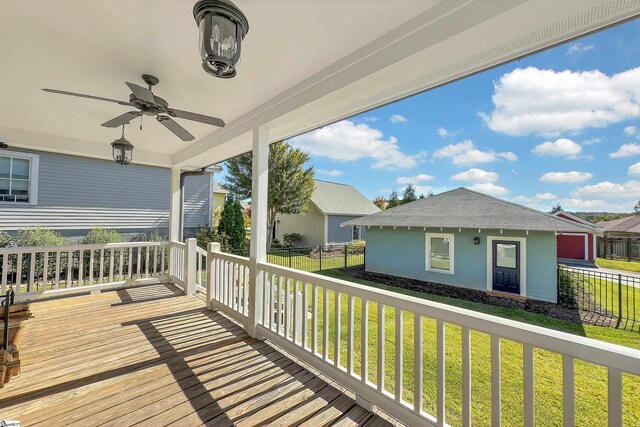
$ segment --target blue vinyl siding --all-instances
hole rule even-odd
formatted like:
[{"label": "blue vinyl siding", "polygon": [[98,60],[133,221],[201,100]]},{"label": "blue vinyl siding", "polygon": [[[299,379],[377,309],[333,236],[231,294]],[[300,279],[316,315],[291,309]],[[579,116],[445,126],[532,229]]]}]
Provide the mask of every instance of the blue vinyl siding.
[{"label": "blue vinyl siding", "polygon": [[[135,164],[120,166],[111,161],[45,152],[35,152],[39,157],[38,204],[34,206],[11,204],[0,204],[0,230],[14,231],[20,228],[42,226],[63,231],[69,235],[80,235],[95,226],[112,227],[129,232],[150,232],[156,228],[165,233],[168,226],[170,179],[170,169]],[[187,177],[185,188],[185,229],[194,229],[209,224],[209,207],[210,175]]]},{"label": "blue vinyl siding", "polygon": [[[354,216],[350,215],[328,215],[327,223],[328,229],[328,243],[347,243],[352,241],[352,226],[345,227],[341,227],[340,224],[360,217],[359,215]],[[364,228],[361,232],[361,240],[364,240],[365,231]]]},{"label": "blue vinyl siding", "polygon": [[[554,232],[531,232],[527,235],[525,231],[505,231],[502,236],[499,230],[482,230],[479,234],[477,230],[439,229],[422,228],[414,229],[386,227],[382,229],[371,227],[367,232],[366,270],[373,272],[480,290],[487,290],[487,236],[526,238],[526,297],[534,299],[556,302],[556,238]],[[455,243],[454,250],[455,274],[426,271],[425,265],[426,261],[426,232],[437,233],[453,233]],[[480,237],[480,245],[473,244],[473,237]]]}]

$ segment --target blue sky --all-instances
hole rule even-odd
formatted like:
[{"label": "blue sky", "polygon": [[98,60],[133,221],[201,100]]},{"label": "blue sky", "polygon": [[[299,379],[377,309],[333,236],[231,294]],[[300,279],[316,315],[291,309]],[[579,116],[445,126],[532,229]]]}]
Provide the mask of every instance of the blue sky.
[{"label": "blue sky", "polygon": [[628,23],[462,80],[309,133],[292,140],[293,144],[310,152],[317,178],[352,184],[370,198],[380,195],[388,196],[392,188],[400,191],[410,182],[416,185],[419,193],[440,192],[463,186],[547,211],[558,202],[568,211],[631,211],[640,196],[640,21]]}]

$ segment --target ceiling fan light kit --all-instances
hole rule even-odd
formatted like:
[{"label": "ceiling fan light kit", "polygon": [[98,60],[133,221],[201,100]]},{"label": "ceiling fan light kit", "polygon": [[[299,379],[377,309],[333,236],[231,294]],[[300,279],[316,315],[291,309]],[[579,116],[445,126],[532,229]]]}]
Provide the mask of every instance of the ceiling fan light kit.
[{"label": "ceiling fan light kit", "polygon": [[249,26],[247,18],[237,6],[229,0],[200,0],[194,5],[193,14],[199,29],[200,36],[199,43],[203,69],[211,75],[221,78],[233,78],[236,74],[236,68],[240,61],[242,41],[248,32]]}]

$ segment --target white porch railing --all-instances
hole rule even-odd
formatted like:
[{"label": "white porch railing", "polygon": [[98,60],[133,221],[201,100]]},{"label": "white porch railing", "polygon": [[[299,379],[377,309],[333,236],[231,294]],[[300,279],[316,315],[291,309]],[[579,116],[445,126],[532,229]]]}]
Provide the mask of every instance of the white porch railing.
[{"label": "white porch railing", "polygon": [[[542,349],[556,355],[562,372],[560,407],[565,426],[575,425],[576,416],[575,361],[587,362],[607,369],[607,386],[608,426],[622,426],[623,374],[640,375],[640,351],[510,320],[300,271],[267,263],[258,263],[258,268],[264,273],[262,283],[256,284],[263,288],[262,310],[257,322],[256,334],[266,338],[354,392],[362,404],[373,404],[408,425],[445,425],[447,367],[455,362],[448,359],[445,334],[453,326],[461,331],[447,339],[461,336],[460,348],[462,383],[461,416],[463,426],[470,426],[472,418],[472,340],[483,334],[490,346],[490,409],[492,425],[499,425],[502,417],[501,395],[504,387],[501,371],[504,367],[500,343],[520,343],[522,354],[522,409],[524,425],[533,427],[536,401],[536,362]],[[210,252],[207,264],[211,279],[207,297],[211,308],[223,312],[246,326],[252,320],[248,318],[248,289],[249,259],[217,252]],[[426,351],[435,357],[436,396],[426,396],[423,387]],[[425,412],[425,397],[436,401],[434,413]],[[423,335],[427,323],[434,327],[434,334],[427,341]],[[411,342],[403,342],[407,328],[413,331]],[[387,366],[393,366],[393,372],[387,372]],[[407,365],[414,371],[407,375]],[[374,366],[375,376],[368,371]],[[389,365],[385,362],[390,358],[394,361]]]},{"label": "white porch railing", "polygon": [[4,293],[9,286],[15,290],[17,301],[71,293],[82,292],[121,285],[129,285],[168,279],[168,242],[131,242],[122,243],[41,247],[17,247],[0,249],[0,292]]}]

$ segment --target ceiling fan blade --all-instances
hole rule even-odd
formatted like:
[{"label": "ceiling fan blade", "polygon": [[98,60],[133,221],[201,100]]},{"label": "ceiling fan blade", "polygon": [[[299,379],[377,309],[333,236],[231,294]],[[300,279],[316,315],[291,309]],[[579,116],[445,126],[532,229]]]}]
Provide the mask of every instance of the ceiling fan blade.
[{"label": "ceiling fan blade", "polygon": [[139,111],[132,111],[123,114],[112,119],[100,125],[104,127],[116,128],[129,123],[133,120],[141,116],[143,114]]},{"label": "ceiling fan blade", "polygon": [[128,82],[126,82],[127,85],[133,93],[137,99],[150,103],[155,104],[156,102],[152,92],[147,88]]},{"label": "ceiling fan blade", "polygon": [[172,132],[177,136],[184,141],[191,141],[196,138],[192,135],[185,129],[172,119],[170,117],[157,115],[156,118],[160,123]]},{"label": "ceiling fan blade", "polygon": [[196,113],[195,113],[171,108],[167,110],[167,114],[173,117],[178,118],[190,120],[203,123],[220,127],[225,127],[225,122],[221,119]]},{"label": "ceiling fan blade", "polygon": [[90,99],[99,100],[109,102],[116,103],[120,105],[130,105],[128,102],[102,97],[95,96],[77,93],[47,88],[41,89],[46,92],[65,95],[85,98]]}]

